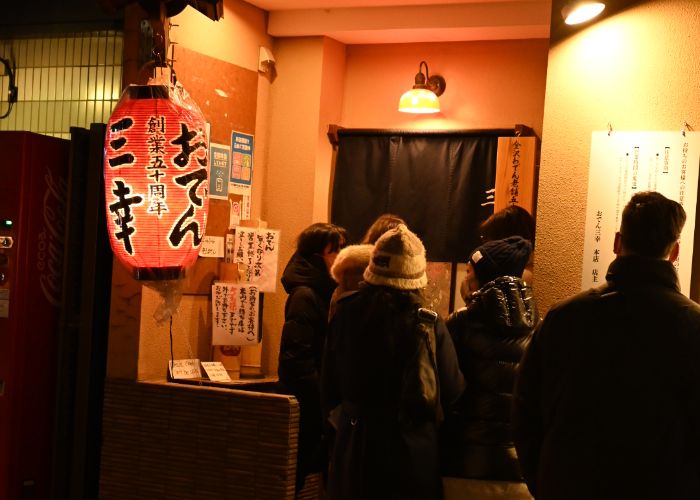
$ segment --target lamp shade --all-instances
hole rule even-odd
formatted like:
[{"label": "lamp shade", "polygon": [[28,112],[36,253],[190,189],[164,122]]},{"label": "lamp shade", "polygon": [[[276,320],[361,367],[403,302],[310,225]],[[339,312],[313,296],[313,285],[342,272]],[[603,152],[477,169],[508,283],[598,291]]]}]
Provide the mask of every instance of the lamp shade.
[{"label": "lamp shade", "polygon": [[135,278],[152,280],[175,279],[183,277],[185,268],[193,264],[197,257],[206,226],[208,206],[208,140],[203,115],[181,86],[172,88],[162,85],[131,85],[126,89],[108,121],[104,150],[105,200],[109,238],[114,254],[133,274]]},{"label": "lamp shade", "polygon": [[599,15],[605,8],[605,4],[601,2],[597,1],[576,0],[568,3],[562,10],[562,15],[566,24],[571,25],[581,24]]},{"label": "lamp shade", "polygon": [[424,114],[440,112],[440,106],[438,96],[433,92],[424,88],[413,88],[402,95],[400,99],[398,109],[400,112]]}]

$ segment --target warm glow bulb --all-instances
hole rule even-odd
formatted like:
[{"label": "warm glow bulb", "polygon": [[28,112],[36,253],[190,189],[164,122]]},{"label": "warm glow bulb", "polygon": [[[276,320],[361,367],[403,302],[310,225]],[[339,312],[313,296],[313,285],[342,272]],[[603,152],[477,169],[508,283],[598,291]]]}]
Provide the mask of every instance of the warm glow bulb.
[{"label": "warm glow bulb", "polygon": [[440,112],[440,107],[438,98],[436,94],[428,89],[412,89],[406,92],[401,96],[398,109],[400,112],[421,114],[434,113]]},{"label": "warm glow bulb", "polygon": [[565,23],[569,25],[579,24],[587,21],[595,17],[603,11],[605,7],[605,4],[600,2],[577,2],[566,6],[563,12],[565,19]]}]

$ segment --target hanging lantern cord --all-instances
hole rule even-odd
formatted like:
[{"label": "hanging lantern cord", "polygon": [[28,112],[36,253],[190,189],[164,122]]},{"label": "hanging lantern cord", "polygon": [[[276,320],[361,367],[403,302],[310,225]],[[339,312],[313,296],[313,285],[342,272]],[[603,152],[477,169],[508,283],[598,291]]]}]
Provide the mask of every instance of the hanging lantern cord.
[{"label": "hanging lantern cord", "polygon": [[[175,57],[175,45],[177,45],[177,42],[171,41],[169,38],[170,50],[170,58],[166,60],[171,72],[171,81],[172,85],[176,85],[177,81],[176,73],[174,69],[174,63],[176,62]],[[180,25],[169,23],[169,32],[173,27],[177,27]]]},{"label": "hanging lantern cord", "polygon": [[172,314],[170,317],[169,331],[170,341],[171,367],[170,370],[171,378],[175,378],[171,375],[173,375],[174,371],[174,365],[173,344],[173,334],[172,327],[173,323]]}]

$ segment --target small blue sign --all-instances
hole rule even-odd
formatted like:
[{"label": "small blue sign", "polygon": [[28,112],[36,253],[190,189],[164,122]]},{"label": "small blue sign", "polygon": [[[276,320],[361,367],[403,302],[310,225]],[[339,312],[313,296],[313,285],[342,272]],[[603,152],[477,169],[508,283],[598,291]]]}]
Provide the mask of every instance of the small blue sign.
[{"label": "small blue sign", "polygon": [[230,161],[231,151],[229,146],[212,143],[210,145],[210,190],[209,194],[211,198],[220,199],[228,199],[228,186],[230,171]]}]

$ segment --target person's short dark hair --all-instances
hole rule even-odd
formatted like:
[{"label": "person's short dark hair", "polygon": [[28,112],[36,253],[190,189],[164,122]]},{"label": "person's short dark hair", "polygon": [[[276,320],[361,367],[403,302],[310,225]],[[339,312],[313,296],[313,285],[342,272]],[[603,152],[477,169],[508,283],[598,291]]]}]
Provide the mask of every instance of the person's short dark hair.
[{"label": "person's short dark hair", "polygon": [[669,199],[657,192],[648,191],[635,194],[623,209],[620,231],[622,248],[626,253],[654,258],[663,258],[667,256],[675,243],[680,237],[681,232],[686,220],[686,214],[683,208],[678,202]]},{"label": "person's short dark hair", "polygon": [[517,205],[509,205],[488,217],[479,227],[479,234],[483,242],[503,239],[512,236],[519,236],[529,241],[534,245],[535,235],[535,221],[531,214],[525,209]]},{"label": "person's short dark hair", "polygon": [[348,239],[347,231],[342,227],[329,223],[314,223],[302,231],[297,240],[297,253],[303,256],[308,257],[317,254],[322,254],[326,248],[330,243],[330,250],[336,252],[346,246]]},{"label": "person's short dark hair", "polygon": [[361,243],[366,244],[375,244],[378,239],[387,231],[395,228],[402,224],[406,225],[405,221],[400,217],[396,215],[387,213],[379,216],[368,229],[363,238]]}]

